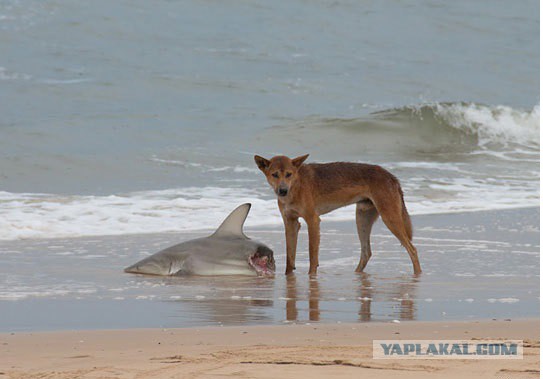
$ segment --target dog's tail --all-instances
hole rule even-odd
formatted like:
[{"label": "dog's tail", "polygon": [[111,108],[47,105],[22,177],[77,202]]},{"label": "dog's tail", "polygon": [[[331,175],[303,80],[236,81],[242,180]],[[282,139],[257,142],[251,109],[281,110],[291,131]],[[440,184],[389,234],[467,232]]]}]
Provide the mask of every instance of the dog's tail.
[{"label": "dog's tail", "polygon": [[410,241],[413,237],[413,230],[411,220],[406,207],[404,200],[404,196],[403,192],[401,188],[399,188],[400,195],[402,204],[402,216],[406,231]]}]

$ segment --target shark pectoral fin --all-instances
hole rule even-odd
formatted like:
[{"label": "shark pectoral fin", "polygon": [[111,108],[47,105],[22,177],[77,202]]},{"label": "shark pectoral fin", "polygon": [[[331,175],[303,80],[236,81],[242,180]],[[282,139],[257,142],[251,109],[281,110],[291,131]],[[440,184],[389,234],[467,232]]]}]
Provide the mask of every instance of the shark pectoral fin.
[{"label": "shark pectoral fin", "polygon": [[249,238],[243,234],[243,226],[248,214],[251,207],[251,203],[247,203],[239,206],[233,211],[230,214],[222,223],[212,236],[236,236],[238,237]]}]

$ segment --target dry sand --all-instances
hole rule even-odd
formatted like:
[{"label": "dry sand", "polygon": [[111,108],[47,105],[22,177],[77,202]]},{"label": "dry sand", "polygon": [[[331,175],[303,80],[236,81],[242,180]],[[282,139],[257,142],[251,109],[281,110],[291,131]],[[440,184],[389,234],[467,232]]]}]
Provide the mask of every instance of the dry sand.
[{"label": "dry sand", "polygon": [[[0,334],[0,378],[60,378],[224,378],[342,378],[359,377],[382,378],[534,378],[539,377],[539,319],[506,321],[424,322],[337,324],[195,328],[179,329],[139,329],[112,331],[77,331]],[[372,360],[372,339],[450,339],[506,338],[524,340],[524,360]]]}]

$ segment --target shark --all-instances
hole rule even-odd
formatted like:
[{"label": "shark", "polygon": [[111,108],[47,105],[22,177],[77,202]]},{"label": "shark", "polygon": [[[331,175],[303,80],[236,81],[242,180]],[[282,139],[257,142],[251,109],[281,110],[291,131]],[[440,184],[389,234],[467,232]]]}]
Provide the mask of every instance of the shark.
[{"label": "shark", "polygon": [[230,213],[214,233],[209,236],[186,241],[164,249],[124,269],[126,273],[169,276],[196,275],[206,276],[231,275],[272,276],[275,271],[275,262],[273,252],[269,247],[262,243],[251,239],[244,234],[243,227],[251,207],[250,202],[239,206]]}]

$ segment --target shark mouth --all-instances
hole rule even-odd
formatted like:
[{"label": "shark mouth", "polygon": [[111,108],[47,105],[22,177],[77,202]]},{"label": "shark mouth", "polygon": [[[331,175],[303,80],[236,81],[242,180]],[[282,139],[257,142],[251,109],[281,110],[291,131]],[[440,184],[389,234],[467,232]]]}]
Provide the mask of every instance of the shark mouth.
[{"label": "shark mouth", "polygon": [[274,274],[275,264],[272,262],[270,262],[268,256],[257,256],[257,254],[253,254],[255,255],[249,257],[248,261],[251,267],[253,267],[257,273],[258,276],[273,276]]}]

